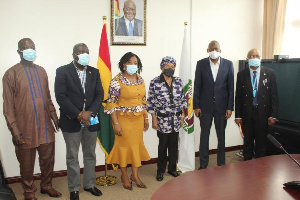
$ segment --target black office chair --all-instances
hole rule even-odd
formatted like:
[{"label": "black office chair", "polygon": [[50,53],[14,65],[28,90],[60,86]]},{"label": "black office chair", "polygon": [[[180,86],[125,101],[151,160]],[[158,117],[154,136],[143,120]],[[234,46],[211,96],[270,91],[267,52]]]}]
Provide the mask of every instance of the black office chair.
[{"label": "black office chair", "polygon": [[17,200],[17,199],[14,194],[14,193],[10,187],[6,184],[3,170],[1,160],[0,161],[0,200]]}]

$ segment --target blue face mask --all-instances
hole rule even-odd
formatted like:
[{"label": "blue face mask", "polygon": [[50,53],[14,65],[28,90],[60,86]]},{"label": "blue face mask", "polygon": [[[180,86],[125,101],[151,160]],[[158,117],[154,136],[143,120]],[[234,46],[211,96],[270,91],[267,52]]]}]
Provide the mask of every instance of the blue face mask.
[{"label": "blue face mask", "polygon": [[85,53],[77,55],[79,59],[78,60],[77,62],[81,65],[84,66],[88,65],[89,61],[90,61],[90,57],[89,54]]},{"label": "blue face mask", "polygon": [[33,62],[36,58],[36,51],[32,49],[25,49],[27,50],[19,51],[23,53],[23,58],[28,61]]},{"label": "blue face mask", "polygon": [[138,69],[137,65],[127,65],[126,72],[127,70],[127,73],[131,75],[135,74],[138,70]]},{"label": "blue face mask", "polygon": [[248,61],[248,65],[254,67],[259,67],[261,63],[261,60],[257,58],[253,58],[255,59],[249,59]]}]

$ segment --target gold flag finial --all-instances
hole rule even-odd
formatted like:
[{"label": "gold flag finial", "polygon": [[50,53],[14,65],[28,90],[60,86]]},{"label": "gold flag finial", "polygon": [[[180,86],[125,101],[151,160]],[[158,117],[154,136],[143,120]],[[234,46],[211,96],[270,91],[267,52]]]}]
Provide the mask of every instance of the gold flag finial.
[{"label": "gold flag finial", "polygon": [[107,17],[105,16],[102,17],[104,22],[105,24],[106,22]]},{"label": "gold flag finial", "polygon": [[184,25],[187,26],[188,24],[188,22],[184,22]]}]

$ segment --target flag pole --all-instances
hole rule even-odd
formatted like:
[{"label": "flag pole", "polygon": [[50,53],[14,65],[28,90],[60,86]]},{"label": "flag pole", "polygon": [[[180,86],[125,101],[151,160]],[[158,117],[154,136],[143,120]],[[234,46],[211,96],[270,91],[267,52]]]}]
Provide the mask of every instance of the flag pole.
[{"label": "flag pole", "polygon": [[191,22],[184,22],[184,34],[181,55],[179,72],[179,76],[182,80],[183,84],[183,90],[187,103],[187,107],[183,109],[185,114],[183,127],[179,131],[179,139],[180,137],[179,146],[179,152],[177,166],[180,170],[184,173],[188,171],[193,171],[195,168],[195,164],[194,133],[193,135],[194,129],[194,117],[192,97],[192,93],[191,66],[190,43],[190,39],[188,36],[191,29]]},{"label": "flag pole", "polygon": [[[188,22],[186,20],[184,23],[184,27],[187,27],[188,26]],[[182,172],[177,166],[176,164],[176,171],[182,173]],[[179,158],[179,148],[178,150],[177,160],[177,164],[178,164]],[[178,147],[180,144],[180,138],[178,135]]]},{"label": "flag pole", "polygon": [[[105,172],[104,176],[99,176],[101,177],[96,178],[95,184],[103,186],[110,186],[115,185],[118,181],[117,177],[113,176],[107,175],[107,165],[106,161],[107,157],[107,153],[105,153]],[[103,18],[103,23],[106,24],[106,21],[107,17],[105,16],[101,17]]]}]

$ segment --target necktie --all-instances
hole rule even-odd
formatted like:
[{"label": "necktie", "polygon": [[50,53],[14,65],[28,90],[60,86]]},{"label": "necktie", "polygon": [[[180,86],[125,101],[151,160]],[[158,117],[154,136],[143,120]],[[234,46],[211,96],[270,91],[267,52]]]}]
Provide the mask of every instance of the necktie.
[{"label": "necktie", "polygon": [[257,73],[256,75],[257,71],[253,71],[252,88],[253,86],[253,105],[258,105],[257,98]]},{"label": "necktie", "polygon": [[132,22],[130,20],[129,25],[129,36],[133,36],[133,31]]}]

